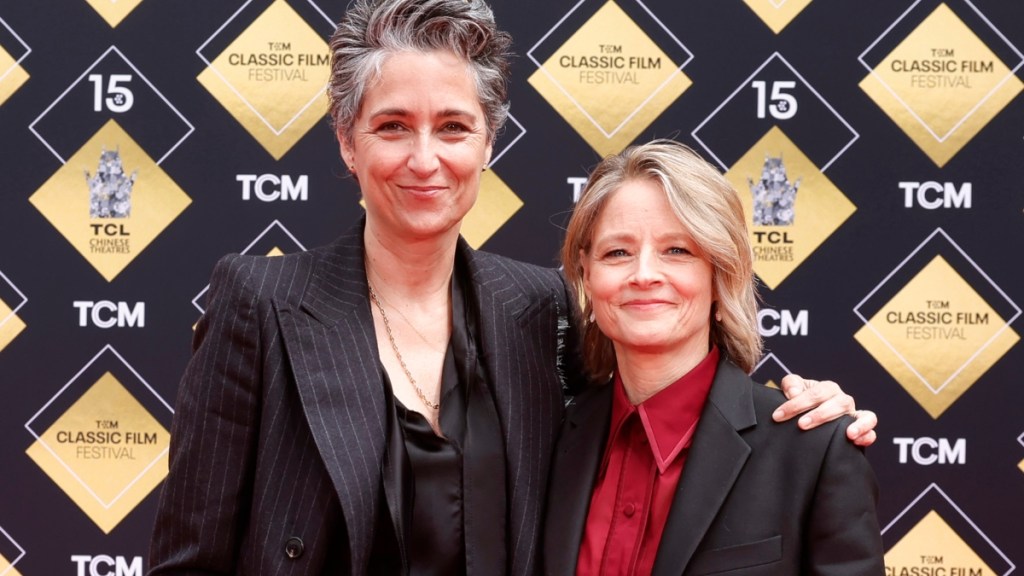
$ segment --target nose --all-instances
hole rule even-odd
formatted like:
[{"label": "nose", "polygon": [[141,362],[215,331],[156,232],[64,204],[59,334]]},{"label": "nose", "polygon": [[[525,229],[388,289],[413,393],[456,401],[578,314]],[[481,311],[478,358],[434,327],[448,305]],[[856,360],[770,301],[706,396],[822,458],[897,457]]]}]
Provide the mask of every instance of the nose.
[{"label": "nose", "polygon": [[632,282],[637,285],[643,287],[659,283],[663,280],[661,269],[661,262],[656,252],[653,249],[645,248],[639,252],[635,261],[635,265]]},{"label": "nose", "polygon": [[432,173],[438,169],[440,162],[438,155],[437,144],[429,135],[420,134],[415,137],[410,144],[411,148],[407,162],[409,169],[419,175],[427,175]]}]

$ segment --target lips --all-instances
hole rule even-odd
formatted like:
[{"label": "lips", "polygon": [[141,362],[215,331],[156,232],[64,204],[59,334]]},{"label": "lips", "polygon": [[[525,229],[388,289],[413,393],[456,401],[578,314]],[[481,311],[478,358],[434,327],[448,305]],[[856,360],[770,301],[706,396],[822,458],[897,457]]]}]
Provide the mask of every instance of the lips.
[{"label": "lips", "polygon": [[416,198],[429,199],[437,196],[448,188],[444,186],[426,186],[421,185],[417,186],[399,186],[399,189],[408,194]]},{"label": "lips", "polygon": [[637,310],[652,310],[671,305],[672,303],[668,301],[656,299],[639,299],[635,300],[630,300],[623,303],[621,307]]}]

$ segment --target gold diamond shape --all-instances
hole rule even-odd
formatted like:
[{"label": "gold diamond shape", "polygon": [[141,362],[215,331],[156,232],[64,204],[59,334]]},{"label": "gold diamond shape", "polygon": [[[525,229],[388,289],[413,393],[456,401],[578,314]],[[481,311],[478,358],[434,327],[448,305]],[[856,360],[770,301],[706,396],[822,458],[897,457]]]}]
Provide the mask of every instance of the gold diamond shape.
[{"label": "gold diamond shape", "polygon": [[225,108],[275,159],[279,159],[324,116],[328,106],[325,89],[329,73],[329,49],[325,41],[283,0],[276,0],[198,76],[198,80]]},{"label": "gold diamond shape", "polygon": [[28,74],[7,51],[0,47],[0,106],[29,79]]},{"label": "gold diamond shape", "polygon": [[931,510],[898,542],[885,553],[884,560],[887,573],[904,574],[959,574],[977,576],[996,576],[995,572],[974,552],[936,511]]},{"label": "gold diamond shape", "polygon": [[491,168],[481,174],[479,195],[476,203],[463,220],[461,232],[468,243],[475,248],[479,248],[523,206],[523,202],[497,175]]},{"label": "gold diamond shape", "polygon": [[743,0],[752,10],[777,34],[795,18],[813,0]]},{"label": "gold diamond shape", "polygon": [[618,152],[632,141],[691,85],[691,81],[679,68],[614,1],[609,0],[546,61],[529,77],[529,82],[590,145],[602,155]]},{"label": "gold diamond shape", "polygon": [[0,576],[21,576],[20,572],[10,564],[10,562],[0,554]]},{"label": "gold diamond shape", "polygon": [[[773,290],[835,231],[857,209],[842,193],[777,126],[773,126],[725,175],[739,193],[750,228],[751,239],[754,252],[754,269],[763,282]],[[799,182],[795,203],[793,224],[784,226],[753,225],[753,198],[749,178],[756,182],[760,179],[765,161],[768,156],[782,159],[790,182]]]},{"label": "gold diamond shape", "polygon": [[1006,323],[949,264],[942,256],[936,256],[856,333],[855,338],[933,418],[937,418],[967,390],[1020,339]]},{"label": "gold diamond shape", "polygon": [[[177,185],[135,142],[114,120],[110,120],[49,179],[29,200],[105,279],[111,281],[141,252],[192,202]],[[137,173],[132,193],[130,216],[119,218],[90,218],[90,193],[85,174],[95,174],[103,151],[116,150],[120,153],[125,174]]]},{"label": "gold diamond shape", "polygon": [[941,4],[863,79],[860,86],[886,113],[940,168],[997,115],[1024,88],[1024,84],[1012,72],[945,4]]},{"label": "gold diamond shape", "polygon": [[167,474],[169,433],[124,387],[113,375],[107,372],[94,384],[25,451],[36,464],[107,534],[156,487]]},{"label": "gold diamond shape", "polygon": [[3,300],[0,300],[0,350],[4,349],[26,326],[26,325]]},{"label": "gold diamond shape", "polygon": [[142,0],[86,0],[101,16],[112,28],[117,26],[126,16],[140,4]]}]

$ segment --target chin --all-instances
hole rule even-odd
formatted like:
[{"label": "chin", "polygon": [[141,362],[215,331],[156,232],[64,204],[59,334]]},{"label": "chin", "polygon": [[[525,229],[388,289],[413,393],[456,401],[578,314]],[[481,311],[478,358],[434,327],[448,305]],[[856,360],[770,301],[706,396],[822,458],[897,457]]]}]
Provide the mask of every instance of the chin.
[{"label": "chin", "polygon": [[660,337],[635,337],[617,341],[616,343],[627,348],[644,352],[658,352],[670,350],[679,347],[678,342],[674,342]]},{"label": "chin", "polygon": [[406,224],[406,230],[413,235],[420,237],[431,237],[445,234],[454,229],[458,231],[461,225],[461,220],[453,220],[449,218],[425,218],[411,221]]}]

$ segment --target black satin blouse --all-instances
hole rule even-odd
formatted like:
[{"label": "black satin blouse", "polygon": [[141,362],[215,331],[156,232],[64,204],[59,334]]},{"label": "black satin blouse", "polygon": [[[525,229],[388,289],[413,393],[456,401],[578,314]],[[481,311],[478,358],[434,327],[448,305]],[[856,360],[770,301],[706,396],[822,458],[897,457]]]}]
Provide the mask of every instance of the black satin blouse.
[{"label": "black satin blouse", "polygon": [[398,422],[404,439],[404,445],[411,467],[414,488],[411,526],[406,528],[411,542],[408,548],[409,574],[415,576],[433,574],[449,574],[456,576],[465,575],[465,545],[463,535],[462,454],[461,443],[465,426],[465,407],[455,371],[455,359],[450,343],[444,364],[440,407],[440,427],[444,437],[437,436],[421,413],[406,409],[396,398],[395,404]]},{"label": "black satin blouse", "polygon": [[447,575],[502,574],[506,573],[506,511],[504,444],[489,382],[478,353],[476,306],[457,265],[452,284],[453,329],[443,364],[439,424],[443,437],[435,434],[422,414],[405,408],[393,395],[390,380],[382,368],[385,391],[390,404],[387,448],[382,466],[383,498],[369,573],[401,573],[415,575]]}]

